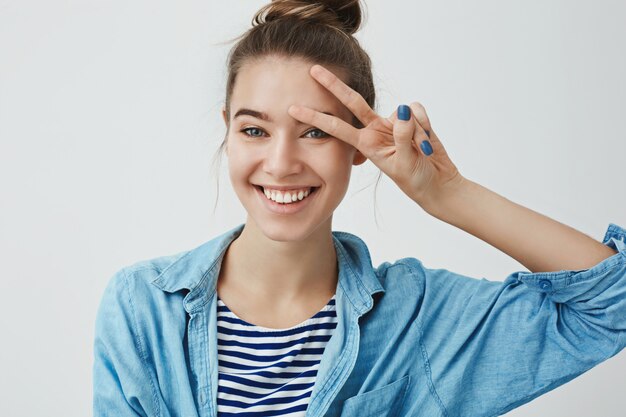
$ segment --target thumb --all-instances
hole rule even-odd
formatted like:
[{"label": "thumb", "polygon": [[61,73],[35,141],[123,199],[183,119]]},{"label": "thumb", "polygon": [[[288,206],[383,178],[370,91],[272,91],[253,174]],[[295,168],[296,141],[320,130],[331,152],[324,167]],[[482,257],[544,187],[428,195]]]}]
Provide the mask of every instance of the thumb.
[{"label": "thumb", "polygon": [[393,121],[393,136],[397,151],[404,157],[408,157],[412,155],[413,149],[413,137],[415,129],[415,122],[412,117],[410,107],[406,105],[399,105],[397,111],[397,119]]}]

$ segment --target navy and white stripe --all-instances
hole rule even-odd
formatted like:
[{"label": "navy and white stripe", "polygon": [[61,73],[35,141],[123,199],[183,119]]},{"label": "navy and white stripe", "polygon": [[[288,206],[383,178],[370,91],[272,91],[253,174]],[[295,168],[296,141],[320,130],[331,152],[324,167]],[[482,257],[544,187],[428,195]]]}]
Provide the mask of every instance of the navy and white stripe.
[{"label": "navy and white stripe", "polygon": [[254,325],[243,320],[234,314],[218,296],[217,316],[218,354],[218,416],[259,417],[264,416],[301,417],[305,415],[323,351],[337,325],[334,295],[318,313],[301,323],[286,329],[272,329]]}]

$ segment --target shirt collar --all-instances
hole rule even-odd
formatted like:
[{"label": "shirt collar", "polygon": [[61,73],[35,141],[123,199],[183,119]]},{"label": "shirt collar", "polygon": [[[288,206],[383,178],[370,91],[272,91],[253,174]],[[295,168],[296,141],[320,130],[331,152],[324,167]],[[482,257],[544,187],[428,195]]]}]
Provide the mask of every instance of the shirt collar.
[{"label": "shirt collar", "polygon": [[[245,224],[241,224],[183,254],[164,269],[160,273],[151,283],[161,290],[171,293],[183,290],[188,290],[183,303],[186,310],[191,314],[202,308],[215,292],[221,261],[229,244],[239,236],[243,229]],[[370,310],[373,305],[373,294],[384,290],[373,268],[369,251],[364,241],[355,235],[340,231],[332,231],[333,239],[336,249],[339,268],[339,279],[338,288],[342,289],[356,311],[360,315]]]}]

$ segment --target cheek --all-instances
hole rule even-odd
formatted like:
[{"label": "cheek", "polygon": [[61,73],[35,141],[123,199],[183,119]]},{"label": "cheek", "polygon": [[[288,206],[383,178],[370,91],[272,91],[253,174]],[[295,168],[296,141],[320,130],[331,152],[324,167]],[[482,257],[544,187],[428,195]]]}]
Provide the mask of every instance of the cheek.
[{"label": "cheek", "polygon": [[352,161],[352,153],[349,148],[337,146],[337,148],[333,149],[329,152],[324,152],[324,156],[318,159],[319,163],[318,166],[320,171],[325,173],[325,176],[342,182],[348,180],[350,176]]},{"label": "cheek", "polygon": [[229,151],[228,160],[228,171],[232,183],[236,184],[246,180],[249,175],[250,171],[254,165],[255,157],[254,155],[248,155],[244,149],[240,149],[236,146],[232,146]]},{"label": "cheek", "polygon": [[229,164],[235,169],[241,170],[241,168],[252,164],[258,156],[258,150],[255,150],[254,147],[246,146],[238,141],[229,139],[228,146],[228,158]]},{"label": "cheek", "polygon": [[350,168],[356,149],[350,145],[344,142],[337,142],[335,149],[333,149],[331,158],[340,166]]}]

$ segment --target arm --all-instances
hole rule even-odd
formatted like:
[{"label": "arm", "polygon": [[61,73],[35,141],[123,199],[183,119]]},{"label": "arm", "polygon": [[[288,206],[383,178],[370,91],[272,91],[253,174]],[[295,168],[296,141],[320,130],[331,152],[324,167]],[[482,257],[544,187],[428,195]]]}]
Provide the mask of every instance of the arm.
[{"label": "arm", "polygon": [[470,180],[464,178],[453,187],[447,190],[435,201],[431,201],[427,204],[421,204],[428,213],[477,237],[512,257],[533,272],[586,269],[617,253],[615,250],[572,228],[525,207],[521,206]]},{"label": "arm", "polygon": [[420,329],[420,347],[430,373],[433,393],[448,416],[494,417],[506,413],[567,382],[620,352],[626,345],[626,229],[610,223],[602,243],[620,252],[585,270],[531,273],[519,271],[510,274],[503,282],[472,278],[443,269],[430,269],[414,258],[399,261],[411,267],[422,287],[419,314],[416,322]]},{"label": "arm", "polygon": [[435,392],[450,415],[467,415],[489,417],[503,414],[567,382],[620,352],[626,346],[626,230],[611,223],[601,243],[564,225],[514,203],[465,178],[455,191],[449,190],[425,204],[420,204],[427,212],[476,236],[511,256],[534,272],[513,272],[503,282],[473,279],[442,269],[429,269],[414,261],[414,268],[422,278],[424,298],[422,302],[419,322],[421,329],[423,350],[427,352]]},{"label": "arm", "polygon": [[134,324],[135,319],[128,288],[127,278],[123,270],[114,275],[105,290],[98,309],[95,327],[93,375],[93,417],[115,416],[120,417],[134,417],[150,415],[156,415],[153,410],[145,409],[146,405],[151,406],[152,395],[151,388],[138,347]]}]

